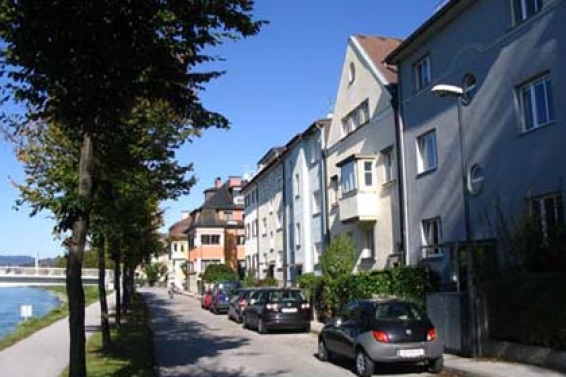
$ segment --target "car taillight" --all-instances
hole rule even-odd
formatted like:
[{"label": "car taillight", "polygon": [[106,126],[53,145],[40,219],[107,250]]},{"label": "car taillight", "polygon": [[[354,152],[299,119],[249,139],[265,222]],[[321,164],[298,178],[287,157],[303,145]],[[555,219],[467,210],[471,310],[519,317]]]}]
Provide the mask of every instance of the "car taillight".
[{"label": "car taillight", "polygon": [[376,341],[384,343],[389,343],[390,341],[388,334],[382,331],[373,331],[373,336]]},{"label": "car taillight", "polygon": [[301,306],[302,309],[310,309],[310,304],[308,303],[303,303]]},{"label": "car taillight", "polygon": [[436,339],[436,330],[433,328],[432,328],[427,331],[427,341],[434,341],[432,340]]},{"label": "car taillight", "polygon": [[269,310],[277,311],[278,309],[278,305],[273,303],[269,303],[266,305],[266,309]]}]

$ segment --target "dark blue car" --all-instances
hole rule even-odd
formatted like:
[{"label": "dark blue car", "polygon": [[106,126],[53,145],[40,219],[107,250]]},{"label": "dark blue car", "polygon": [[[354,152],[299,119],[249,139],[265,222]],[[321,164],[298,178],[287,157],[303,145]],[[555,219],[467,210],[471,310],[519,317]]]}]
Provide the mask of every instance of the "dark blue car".
[{"label": "dark blue car", "polygon": [[212,291],[210,310],[215,314],[224,313],[228,313],[229,303],[230,299],[237,289],[241,287],[241,283],[238,281],[224,281],[217,283],[213,286]]}]

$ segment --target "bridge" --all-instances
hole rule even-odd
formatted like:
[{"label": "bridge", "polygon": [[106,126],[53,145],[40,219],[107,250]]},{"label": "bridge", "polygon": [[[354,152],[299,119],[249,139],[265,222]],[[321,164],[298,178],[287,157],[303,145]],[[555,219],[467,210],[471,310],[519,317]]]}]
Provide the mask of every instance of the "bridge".
[{"label": "bridge", "polygon": [[[0,287],[31,286],[53,286],[66,284],[66,268],[38,267],[1,266],[0,266]],[[82,279],[84,285],[98,285],[98,269],[82,269]],[[105,286],[108,287],[112,286],[114,281],[114,275],[113,270],[107,269],[106,272]]]}]

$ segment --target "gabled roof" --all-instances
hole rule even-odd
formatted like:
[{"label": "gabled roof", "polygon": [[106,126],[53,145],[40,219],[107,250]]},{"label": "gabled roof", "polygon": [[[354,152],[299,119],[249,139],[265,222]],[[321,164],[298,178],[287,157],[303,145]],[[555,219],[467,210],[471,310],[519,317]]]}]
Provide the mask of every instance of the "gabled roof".
[{"label": "gabled roof", "polygon": [[191,217],[189,216],[174,224],[169,228],[169,234],[171,238],[177,239],[181,238],[186,239],[186,233],[185,235],[186,230],[188,230],[191,225],[191,221],[192,221]]},{"label": "gabled roof", "polygon": [[355,35],[351,37],[353,42],[359,46],[370,60],[373,65],[379,72],[385,81],[384,84],[393,84],[397,83],[397,67],[388,65],[385,61],[386,57],[402,43],[402,39],[377,36],[359,35]]},{"label": "gabled roof", "polygon": [[232,189],[234,188],[229,186],[229,181],[226,181],[222,186],[217,189],[215,193],[208,198],[201,207],[201,210],[208,209],[243,209],[243,206],[234,204],[234,199]]}]

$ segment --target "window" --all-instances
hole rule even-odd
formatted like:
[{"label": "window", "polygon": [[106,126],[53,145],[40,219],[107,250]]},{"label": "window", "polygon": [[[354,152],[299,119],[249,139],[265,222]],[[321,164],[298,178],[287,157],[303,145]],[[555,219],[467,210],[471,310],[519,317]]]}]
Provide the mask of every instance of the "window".
[{"label": "window", "polygon": [[562,196],[561,194],[553,194],[532,198],[530,200],[530,211],[531,215],[539,219],[540,221],[544,237],[547,238],[551,234],[558,230],[557,227],[564,225],[564,210]]},{"label": "window", "polygon": [[437,165],[437,156],[436,141],[435,130],[432,131],[418,137],[417,142],[417,170],[419,174],[436,169]]},{"label": "window", "polygon": [[348,194],[356,189],[355,165],[355,160],[344,164],[341,168],[341,183],[342,195]]},{"label": "window", "polygon": [[356,70],[355,66],[353,62],[352,61],[349,65],[348,70],[348,84],[351,85],[355,81],[356,75]]},{"label": "window", "polygon": [[295,238],[296,244],[296,248],[300,248],[301,246],[301,225],[300,223],[296,223],[296,233]]},{"label": "window", "polygon": [[240,235],[236,236],[236,241],[237,245],[244,245],[245,243],[245,237],[243,235]]},{"label": "window", "polygon": [[294,190],[295,198],[297,198],[299,197],[300,187],[300,177],[298,173],[297,172],[294,176]]},{"label": "window", "polygon": [[367,99],[359,105],[345,116],[342,120],[342,137],[346,136],[350,133],[354,131],[361,126],[369,122],[370,118],[369,109],[369,103]]},{"label": "window", "polygon": [[257,219],[252,222],[252,237],[256,237],[258,233],[258,221]]},{"label": "window", "polygon": [[554,114],[552,90],[550,77],[548,75],[532,81],[524,85],[520,89],[520,98],[523,121],[525,132],[548,124],[555,121]]},{"label": "window", "polygon": [[276,223],[276,227],[277,229],[281,229],[282,225],[282,222],[283,214],[282,210],[280,210],[277,212]]},{"label": "window", "polygon": [[363,248],[365,249],[365,253],[361,253],[366,255],[364,256],[368,258],[373,258],[374,256],[374,232],[373,228],[372,228],[364,230]]},{"label": "window", "polygon": [[373,186],[374,182],[374,180],[373,161],[363,161],[364,182],[365,187],[369,187]]},{"label": "window", "polygon": [[337,205],[338,201],[338,176],[334,176],[330,178],[329,193],[330,204],[334,206],[335,205]]},{"label": "window", "polygon": [[513,0],[514,23],[518,24],[526,20],[532,16],[539,11],[542,7],[542,0]]},{"label": "window", "polygon": [[267,233],[267,219],[264,217],[262,220],[262,235],[264,235],[264,237]]},{"label": "window", "polygon": [[246,224],[245,232],[245,236],[246,240],[249,240],[250,238],[250,224]]},{"label": "window", "polygon": [[229,221],[234,219],[233,214],[233,212],[231,211],[227,211],[225,212],[224,213],[226,222],[227,221]]},{"label": "window", "polygon": [[477,84],[475,76],[471,74],[467,74],[464,76],[463,83],[463,88],[462,101],[464,104],[468,104],[472,101],[475,96],[477,92]]},{"label": "window", "polygon": [[313,192],[312,201],[312,212],[314,216],[320,212],[320,190],[315,190],[317,191]]},{"label": "window", "polygon": [[415,87],[415,91],[418,91],[428,86],[431,82],[430,61],[430,57],[426,56],[419,61],[414,65],[414,73]]},{"label": "window", "polygon": [[422,241],[424,252],[424,257],[438,256],[442,256],[442,249],[438,246],[441,241],[441,223],[440,218],[436,218],[428,219],[422,221]]},{"label": "window", "polygon": [[392,182],[394,179],[393,166],[393,157],[392,148],[388,148],[382,152],[384,169],[384,182],[387,183]]},{"label": "window", "polygon": [[201,244],[204,245],[219,245],[220,243],[220,235],[212,235],[205,234],[201,235]]},{"label": "window", "polygon": [[220,260],[216,259],[205,259],[201,261],[202,271],[204,272],[208,266],[218,264],[220,264]]}]

